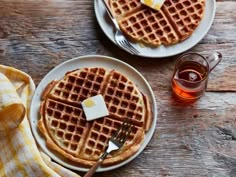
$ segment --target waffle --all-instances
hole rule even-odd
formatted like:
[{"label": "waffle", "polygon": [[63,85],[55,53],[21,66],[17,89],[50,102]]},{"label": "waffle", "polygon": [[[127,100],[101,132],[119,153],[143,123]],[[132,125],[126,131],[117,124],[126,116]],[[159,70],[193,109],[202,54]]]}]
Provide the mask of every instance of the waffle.
[{"label": "waffle", "polygon": [[165,13],[169,20],[179,37],[181,41],[184,40],[189,37],[198,26],[200,22],[203,17],[205,6],[205,0],[177,0],[173,1],[166,1],[164,4],[163,8],[163,12]]},{"label": "waffle", "polygon": [[130,1],[124,0],[108,0],[108,4],[112,9],[113,15],[117,18],[119,19],[123,17],[133,13],[133,12],[137,11],[143,7],[143,6],[140,2],[140,0],[128,0]]},{"label": "waffle", "polygon": [[163,44],[167,46],[175,44],[180,42],[186,39],[191,36],[200,23],[203,17],[205,8],[205,0],[166,0],[160,11],[156,11],[146,6],[141,4],[140,0],[133,0],[129,1],[121,0],[109,0],[109,4],[112,11],[114,15],[117,19],[120,27],[123,32],[127,37],[136,42],[140,42],[148,45],[157,47]]},{"label": "waffle", "polygon": [[[145,132],[149,130],[152,122],[151,109],[147,97],[140,92],[135,84],[125,76],[118,72],[113,70],[109,70],[102,68],[84,68],[67,73],[61,80],[51,82],[45,89],[42,95],[42,102],[40,111],[41,117],[38,123],[39,129],[46,139],[47,146],[62,155],[68,159],[78,163],[82,166],[92,166],[104,152],[107,147],[109,138],[110,138],[125,119],[129,119],[133,124],[130,136],[122,148],[114,152],[107,156],[103,163],[104,166],[109,166],[120,162],[128,158],[138,151],[144,138]],[[91,121],[87,122],[84,114],[81,103],[86,98],[97,95],[100,94],[103,96],[109,112],[109,116]]]}]

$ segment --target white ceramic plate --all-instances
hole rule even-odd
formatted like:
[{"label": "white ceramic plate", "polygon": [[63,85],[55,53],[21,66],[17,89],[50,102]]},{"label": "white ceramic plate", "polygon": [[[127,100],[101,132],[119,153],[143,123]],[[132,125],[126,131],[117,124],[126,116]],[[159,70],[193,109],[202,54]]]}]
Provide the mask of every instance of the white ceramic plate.
[{"label": "white ceramic plate", "polygon": [[149,99],[152,106],[153,116],[153,121],[152,125],[150,129],[146,134],[143,142],[138,152],[125,161],[116,165],[108,167],[101,167],[96,171],[101,172],[111,170],[119,167],[126,164],[132,160],[142,152],[149,142],[154,132],[156,125],[157,116],[157,112],[156,107],[157,107],[154,94],[149,84],[139,72],[131,66],[121,61],[111,57],[95,55],[85,56],[72,59],[65,62],[56,67],[47,74],[42,80],[38,86],[32,99],[30,111],[30,122],[34,136],[37,142],[45,153],[49,155],[53,160],[66,167],[75,170],[82,171],[86,171],[89,169],[80,167],[78,164],[74,163],[62,158],[59,154],[50,150],[46,145],[45,139],[40,133],[37,127],[37,125],[39,118],[40,97],[44,89],[48,83],[55,79],[59,79],[63,77],[66,72],[76,69],[86,67],[101,67],[110,69],[114,69],[121,72],[123,74],[128,76],[138,87],[143,93],[147,95]]},{"label": "white ceramic plate", "polygon": [[[189,38],[177,44],[165,47],[166,46],[161,45],[160,47],[156,48],[147,47],[143,47],[138,44],[132,43],[140,52],[139,56],[141,56],[153,58],[158,58],[167,57],[179,54],[190,49],[198,43],[199,43],[202,38],[206,35],[210,28],[213,22],[215,14],[216,5],[216,1],[214,0],[205,0],[206,4],[206,7],[204,16],[199,26]],[[96,17],[99,24],[103,31],[110,40],[115,44],[116,44],[114,37],[114,30],[113,25],[109,18],[101,1],[103,0],[94,0],[94,5]]]}]

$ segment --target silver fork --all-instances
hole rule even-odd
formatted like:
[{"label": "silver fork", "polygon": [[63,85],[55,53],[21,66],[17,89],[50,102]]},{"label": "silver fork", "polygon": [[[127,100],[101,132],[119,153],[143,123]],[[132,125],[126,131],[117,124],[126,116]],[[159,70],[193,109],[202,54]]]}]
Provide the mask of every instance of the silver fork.
[{"label": "silver fork", "polygon": [[130,122],[130,121],[125,120],[122,124],[117,130],[114,134],[109,140],[108,145],[108,147],[101,157],[99,159],[90,169],[83,177],[91,177],[95,172],[97,168],[98,168],[109,153],[115,150],[117,150],[121,148],[129,136],[131,132],[133,126]]},{"label": "silver fork", "polygon": [[102,0],[103,3],[108,14],[116,29],[115,38],[115,40],[119,47],[120,47],[126,51],[132,54],[139,54],[140,52],[135,48],[130,43],[124,36],[121,31],[119,26],[108,5],[105,1],[106,0]]}]

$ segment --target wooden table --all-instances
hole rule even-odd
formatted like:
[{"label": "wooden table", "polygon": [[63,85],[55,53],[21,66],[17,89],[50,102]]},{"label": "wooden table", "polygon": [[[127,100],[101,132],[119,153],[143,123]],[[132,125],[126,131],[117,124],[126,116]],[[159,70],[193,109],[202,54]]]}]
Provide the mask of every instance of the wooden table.
[{"label": "wooden table", "polygon": [[158,119],[155,133],[151,141],[144,151],[134,160],[125,166],[113,171],[94,175],[96,177],[134,177],[177,176],[181,177],[188,176],[213,176],[217,177],[236,176],[236,94],[232,91],[236,90],[236,11],[236,1],[230,0],[218,0],[216,16],[212,28],[202,41],[190,51],[198,52],[204,55],[208,55],[214,51],[221,51],[224,57],[211,76],[208,91],[200,100],[192,104],[183,104],[172,97],[170,86],[170,79],[177,56],[171,58],[153,59],[132,56],[117,48],[102,32],[95,18],[92,0],[0,0],[0,63],[12,66],[24,71],[31,75],[36,84],[53,68],[62,62],[74,57],[91,54],[98,54],[112,56],[124,61],[138,69],[149,82],[153,89],[157,99]]}]

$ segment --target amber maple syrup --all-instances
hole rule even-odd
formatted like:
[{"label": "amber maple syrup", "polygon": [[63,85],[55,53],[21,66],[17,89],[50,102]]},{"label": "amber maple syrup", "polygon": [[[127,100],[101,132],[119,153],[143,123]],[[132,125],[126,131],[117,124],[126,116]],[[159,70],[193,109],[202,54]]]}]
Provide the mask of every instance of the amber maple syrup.
[{"label": "amber maple syrup", "polygon": [[204,93],[206,86],[203,81],[202,83],[201,81],[207,78],[208,69],[204,66],[197,62],[191,61],[186,61],[179,66],[177,71],[174,74],[172,81],[172,88],[175,94],[181,98],[189,100],[194,100],[198,98]]}]

